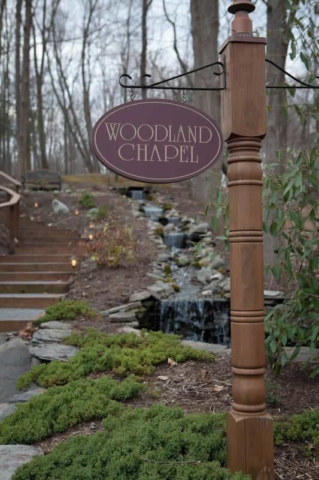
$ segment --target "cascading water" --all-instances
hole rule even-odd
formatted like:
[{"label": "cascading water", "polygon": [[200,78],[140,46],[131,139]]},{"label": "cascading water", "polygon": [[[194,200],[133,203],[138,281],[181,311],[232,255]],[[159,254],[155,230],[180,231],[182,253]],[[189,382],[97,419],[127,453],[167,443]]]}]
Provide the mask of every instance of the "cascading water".
[{"label": "cascading water", "polygon": [[145,194],[144,189],[136,188],[130,188],[127,192],[127,196],[131,198],[136,201],[139,201],[144,200],[145,196]]}]

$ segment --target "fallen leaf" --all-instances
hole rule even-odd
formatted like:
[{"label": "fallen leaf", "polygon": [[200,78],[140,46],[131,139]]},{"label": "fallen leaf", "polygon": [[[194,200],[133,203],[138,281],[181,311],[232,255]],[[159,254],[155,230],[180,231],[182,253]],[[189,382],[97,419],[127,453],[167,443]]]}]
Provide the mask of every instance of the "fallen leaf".
[{"label": "fallen leaf", "polygon": [[212,388],[213,391],[218,392],[222,391],[224,388],[223,386],[218,385],[214,385]]},{"label": "fallen leaf", "polygon": [[208,372],[206,371],[208,370],[202,369],[201,370],[201,377],[203,381],[206,377]]},{"label": "fallen leaf", "polygon": [[176,362],[169,358],[168,359],[167,363],[172,366],[176,366],[178,364]]}]

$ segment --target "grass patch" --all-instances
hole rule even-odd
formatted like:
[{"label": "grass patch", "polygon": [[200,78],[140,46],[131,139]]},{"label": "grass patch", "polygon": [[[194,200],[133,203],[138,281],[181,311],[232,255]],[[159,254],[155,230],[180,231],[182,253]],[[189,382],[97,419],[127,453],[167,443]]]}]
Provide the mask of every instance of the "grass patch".
[{"label": "grass patch", "polygon": [[157,405],[147,409],[128,409],[120,408],[114,411],[103,421],[104,431],[91,436],[81,436],[75,437],[57,446],[51,454],[33,459],[30,463],[19,468],[13,476],[13,480],[54,480],[58,479],[69,480],[185,480],[248,480],[249,476],[231,473],[222,467],[226,460],[225,416],[218,414],[194,414],[186,416],[180,408],[168,408],[162,405]]},{"label": "grass patch", "polygon": [[22,389],[35,381],[43,386],[62,385],[95,372],[101,372],[112,371],[117,374],[124,375],[132,373],[138,375],[147,375],[152,373],[157,365],[166,361],[170,358],[177,362],[183,362],[189,360],[213,360],[214,356],[206,352],[182,346],[180,337],[173,335],[168,335],[161,332],[151,332],[146,336],[139,337],[134,334],[122,334],[111,336],[106,335],[91,328],[84,334],[73,334],[64,340],[64,343],[82,348],[77,354],[66,362],[54,361],[48,364],[40,364],[21,376],[18,381],[18,388]]},{"label": "grass patch", "polygon": [[79,200],[80,205],[84,208],[87,209],[91,209],[96,207],[96,202],[94,197],[91,193],[85,192],[81,195],[81,196]]},{"label": "grass patch", "polygon": [[51,321],[58,320],[74,320],[80,315],[91,317],[95,316],[96,314],[92,308],[85,301],[67,300],[63,300],[47,308],[44,316],[37,320],[36,323],[40,324]]},{"label": "grass patch", "polygon": [[83,379],[71,382],[65,386],[53,387],[37,397],[30,399],[27,403],[18,405],[17,410],[0,423],[0,444],[32,444],[50,436],[55,433],[64,431],[78,423],[106,417],[110,412],[119,409],[119,404],[115,401],[124,401],[135,397],[145,387],[130,376],[121,383],[105,376],[96,380],[90,379]]}]

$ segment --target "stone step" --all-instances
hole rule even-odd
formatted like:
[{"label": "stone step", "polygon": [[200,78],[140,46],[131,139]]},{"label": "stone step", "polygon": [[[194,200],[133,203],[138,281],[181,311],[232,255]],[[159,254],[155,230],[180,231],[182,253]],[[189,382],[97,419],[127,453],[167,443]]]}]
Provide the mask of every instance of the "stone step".
[{"label": "stone step", "polygon": [[80,240],[80,237],[73,237],[69,236],[61,237],[50,233],[52,232],[46,232],[45,234],[39,235],[28,235],[24,234],[19,236],[19,246],[32,243],[33,244],[37,244],[41,245],[49,243],[55,244],[56,243],[69,245],[67,244],[71,243],[77,245]]},{"label": "stone step", "polygon": [[40,317],[45,313],[45,309],[13,308],[0,308],[0,332],[11,332],[19,330],[26,327],[27,324],[36,320]]},{"label": "stone step", "polygon": [[7,255],[0,255],[0,264],[3,263],[71,263],[71,259],[75,258],[79,261],[81,256],[77,255],[74,255],[69,251],[68,253],[60,254],[36,254],[36,253]]},{"label": "stone step", "polygon": [[68,246],[57,246],[56,244],[43,246],[43,243],[42,245],[38,245],[18,246],[15,251],[16,251],[16,254],[25,254],[23,255],[30,254],[46,254],[44,253],[51,254],[66,254],[70,253],[70,248],[72,248],[72,253],[76,253],[75,252],[76,249]]},{"label": "stone step", "polygon": [[69,273],[69,275],[73,274],[77,269],[77,267],[72,267],[70,262],[61,263],[63,262],[51,263],[42,263],[38,262],[34,263],[13,263],[7,262],[9,263],[0,263],[0,272],[28,272],[32,273],[39,272],[53,272],[55,271]]},{"label": "stone step", "polygon": [[18,282],[20,281],[15,282],[11,281],[12,282],[0,282],[0,293],[5,294],[9,293],[22,294],[27,293],[31,294],[36,293],[53,293],[57,294],[66,293],[68,290],[68,282],[52,281],[40,282],[42,281]]},{"label": "stone step", "polygon": [[60,301],[65,295],[59,294],[47,294],[43,293],[35,294],[30,294],[0,294],[0,308],[19,308],[45,309],[48,307]]},{"label": "stone step", "polygon": [[50,281],[61,281],[68,282],[72,273],[68,272],[51,271],[23,272],[19,271],[13,272],[3,272],[0,265],[0,282],[16,282],[45,281],[43,282]]}]

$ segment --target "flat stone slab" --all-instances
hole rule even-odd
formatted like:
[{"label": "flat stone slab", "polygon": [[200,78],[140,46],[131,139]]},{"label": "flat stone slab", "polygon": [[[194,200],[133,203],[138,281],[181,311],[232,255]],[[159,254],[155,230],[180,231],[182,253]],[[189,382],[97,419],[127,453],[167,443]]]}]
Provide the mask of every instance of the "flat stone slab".
[{"label": "flat stone slab", "polygon": [[134,311],[129,311],[127,312],[121,312],[115,313],[109,316],[110,320],[112,323],[123,322],[130,322],[136,319],[136,312]]},{"label": "flat stone slab", "polygon": [[192,347],[192,348],[205,351],[209,353],[218,353],[227,349],[227,347],[222,345],[216,344],[211,344],[203,342],[197,342],[188,340],[184,340],[180,343],[184,346]]},{"label": "flat stone slab", "polygon": [[9,403],[12,404],[21,403],[25,403],[32,398],[36,396],[38,396],[45,392],[46,390],[42,388],[36,388],[38,389],[31,390],[13,395],[9,400]]},{"label": "flat stone slab", "polygon": [[125,326],[120,328],[116,331],[119,333],[125,333],[123,334],[133,333],[138,336],[141,337],[142,333],[141,330],[139,330],[135,328],[129,326]]},{"label": "flat stone slab", "polygon": [[31,358],[28,347],[23,340],[17,337],[15,337],[0,345],[0,403],[7,402],[10,397],[18,392],[16,385],[17,379],[25,372],[31,368]]},{"label": "flat stone slab", "polygon": [[19,320],[24,321],[28,321],[32,322],[36,320],[42,316],[45,312],[45,310],[39,309],[30,309],[26,308],[26,309],[4,308],[0,308],[0,321],[10,321],[10,320],[14,321]]},{"label": "flat stone slab", "polygon": [[22,465],[31,461],[34,456],[43,455],[43,451],[40,447],[36,447],[23,445],[0,445],[0,480],[10,480],[17,469]]},{"label": "flat stone slab", "polygon": [[102,317],[107,317],[113,314],[120,312],[125,312],[134,309],[139,308],[142,306],[141,302],[137,301],[138,302],[134,302],[123,305],[109,309],[100,313]]},{"label": "flat stone slab", "polygon": [[45,322],[41,324],[40,328],[43,329],[64,330],[72,331],[71,330],[71,325],[69,324],[58,321],[51,321],[49,322]]},{"label": "flat stone slab", "polygon": [[146,300],[150,298],[151,296],[151,294],[147,291],[143,291],[141,292],[135,293],[130,296],[129,301],[130,302],[136,302]]},{"label": "flat stone slab", "polygon": [[[301,363],[309,361],[311,357],[313,357],[313,358],[318,355],[319,351],[319,349],[316,349],[313,355],[310,357],[309,352],[309,348],[305,347],[301,347],[301,349],[299,353],[296,358],[291,362],[294,363]],[[295,347],[285,347],[285,351],[287,355],[288,359],[290,359],[292,355],[295,350]]]},{"label": "flat stone slab", "polygon": [[[14,413],[17,408],[14,404],[4,403],[2,404],[0,404],[0,421],[1,421],[5,418],[13,413]],[[0,467],[1,469],[1,464]]]},{"label": "flat stone slab", "polygon": [[50,361],[57,360],[65,362],[70,358],[74,356],[79,350],[75,347],[66,345],[56,344],[48,344],[46,345],[41,345],[30,348],[30,354],[42,360],[46,361]]},{"label": "flat stone slab", "polygon": [[36,332],[35,333],[32,338],[31,343],[32,346],[36,346],[41,344],[45,344],[60,343],[62,342],[64,338],[68,337],[70,335],[70,331],[68,330],[60,330],[52,329],[46,328],[48,329],[41,329]]}]

